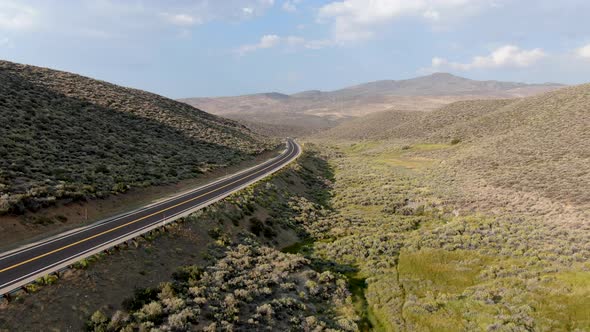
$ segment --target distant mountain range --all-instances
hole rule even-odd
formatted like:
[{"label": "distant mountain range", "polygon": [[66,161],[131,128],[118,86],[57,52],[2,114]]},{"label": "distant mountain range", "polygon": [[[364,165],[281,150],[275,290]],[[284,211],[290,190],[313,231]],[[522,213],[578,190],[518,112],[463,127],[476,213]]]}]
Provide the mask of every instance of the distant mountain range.
[{"label": "distant mountain range", "polygon": [[376,112],[392,109],[415,111],[428,111],[459,100],[526,97],[560,88],[564,85],[554,83],[534,84],[494,81],[478,81],[460,77],[446,73],[436,73],[431,75],[404,80],[384,80],[367,83],[328,92],[313,90],[288,95],[274,92],[230,97],[204,98],[186,98],[181,101],[209,112],[238,120],[275,125],[279,124],[294,127],[304,128],[303,133],[334,126],[343,120]]}]

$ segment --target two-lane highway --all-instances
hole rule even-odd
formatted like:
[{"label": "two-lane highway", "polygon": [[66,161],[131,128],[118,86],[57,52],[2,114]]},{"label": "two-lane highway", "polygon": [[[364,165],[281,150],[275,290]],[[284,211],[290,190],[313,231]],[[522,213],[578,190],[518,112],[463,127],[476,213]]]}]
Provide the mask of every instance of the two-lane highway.
[{"label": "two-lane highway", "polygon": [[287,149],[280,155],[262,164],[183,194],[129,213],[53,237],[44,241],[6,253],[0,255],[0,295],[5,294],[26,284],[40,277],[59,270],[84,258],[124,242],[186,215],[215,202],[253,183],[285,166],[299,156],[302,148],[290,138],[287,142]]}]

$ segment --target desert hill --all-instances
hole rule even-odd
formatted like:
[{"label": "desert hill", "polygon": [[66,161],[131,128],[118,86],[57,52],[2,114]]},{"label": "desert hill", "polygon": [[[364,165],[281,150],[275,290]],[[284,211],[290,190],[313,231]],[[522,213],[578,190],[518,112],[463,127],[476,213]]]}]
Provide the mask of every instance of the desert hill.
[{"label": "desert hill", "polygon": [[516,99],[491,99],[489,100],[471,100],[455,102],[430,112],[425,112],[390,110],[374,113],[345,122],[331,129],[317,134],[318,137],[343,140],[374,139],[425,139],[433,135],[443,136],[450,141],[455,132],[458,139],[466,134],[461,134],[451,129],[473,119],[494,111],[516,101]]},{"label": "desert hill", "polygon": [[560,84],[530,84],[494,81],[476,81],[444,73],[438,73],[406,80],[386,80],[367,83],[328,92],[313,90],[288,95],[277,93],[267,93],[230,97],[208,98],[188,98],[181,101],[215,114],[221,115],[234,119],[275,125],[279,124],[297,126],[305,130],[304,134],[335,126],[344,120],[394,108],[411,111],[423,111],[432,110],[453,102],[463,100],[525,97],[561,88]]},{"label": "desert hill", "polygon": [[147,92],[120,86],[65,72],[8,62],[0,60],[0,138],[0,212],[20,212],[49,204],[60,198],[101,197],[110,193],[125,191],[131,186],[144,186],[171,182],[195,176],[212,168],[220,167],[246,159],[271,147],[262,138],[236,122],[206,113],[188,105]]},{"label": "desert hill", "polygon": [[344,123],[316,136],[322,139],[341,141],[370,140],[385,140],[393,144],[408,145],[423,143],[432,144],[459,144],[457,149],[445,152],[444,168],[464,180],[466,186],[482,186],[489,195],[498,195],[497,190],[513,194],[525,194],[570,206],[584,207],[590,205],[590,197],[585,193],[590,186],[590,175],[586,170],[590,155],[590,83],[566,88],[536,96],[519,99],[483,100],[462,101],[453,103],[432,112],[416,113],[392,110],[373,114]]},{"label": "desert hill", "polygon": [[[372,140],[387,139],[400,136],[400,131],[406,128],[406,124],[419,122],[428,114],[425,112],[394,110],[388,110],[369,114],[365,116],[352,119],[330,129],[318,133],[314,135],[316,137],[340,140]],[[415,131],[411,130],[407,135],[413,135]]]},{"label": "desert hill", "polygon": [[566,206],[577,206],[589,212],[590,198],[586,191],[590,188],[590,175],[587,171],[590,155],[590,85],[586,84],[516,101],[489,113],[465,122],[453,125],[432,135],[432,139],[444,140],[453,137],[472,141],[473,145],[468,147],[450,163],[486,180],[486,184],[493,187],[523,193],[537,194],[546,199],[560,202]]}]

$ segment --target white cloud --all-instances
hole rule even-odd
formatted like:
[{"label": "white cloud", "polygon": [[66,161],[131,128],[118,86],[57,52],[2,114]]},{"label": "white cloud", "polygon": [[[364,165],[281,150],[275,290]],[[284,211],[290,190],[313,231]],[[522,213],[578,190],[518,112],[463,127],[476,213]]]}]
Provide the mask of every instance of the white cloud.
[{"label": "white cloud", "polygon": [[223,1],[195,0],[180,2],[172,2],[164,4],[158,4],[145,1],[86,0],[88,3],[88,8],[94,12],[98,12],[110,16],[119,16],[124,23],[124,18],[134,17],[144,19],[152,19],[154,15],[161,17],[163,22],[185,28],[214,21],[238,21],[258,17],[266,13],[268,9],[274,5],[274,0],[241,0]]},{"label": "white cloud", "polygon": [[0,3],[0,29],[9,30],[24,30],[31,29],[36,23],[35,19],[38,14],[37,10],[29,6],[12,1],[1,0]]},{"label": "white cloud", "polygon": [[289,36],[283,39],[287,43],[287,45],[295,47],[297,46],[304,45],[306,42],[304,38],[303,37],[293,36]]},{"label": "white cloud", "polygon": [[288,0],[284,2],[282,6],[282,9],[289,12],[293,12],[297,11],[297,5],[302,1],[300,0]]},{"label": "white cloud", "polygon": [[431,71],[435,71],[447,68],[465,71],[476,69],[488,69],[510,67],[527,67],[534,64],[546,55],[542,49],[538,48],[527,50],[520,49],[519,47],[512,45],[506,45],[498,48],[488,55],[486,56],[477,56],[467,63],[452,62],[440,57],[436,57],[432,59],[431,67]]},{"label": "white cloud", "polygon": [[237,16],[240,18],[248,18],[256,16],[263,14],[266,10],[274,5],[274,0],[235,0],[233,1],[204,1],[208,4],[210,3],[213,4],[214,2],[216,7],[218,4],[221,9],[227,11],[223,15],[231,14],[232,10],[231,6],[237,5],[241,5],[241,13]]},{"label": "white cloud", "polygon": [[423,17],[430,20],[437,21],[440,19],[440,14],[438,11],[431,9],[429,9],[423,13]]},{"label": "white cloud", "polygon": [[379,25],[391,22],[401,17],[413,17],[435,22],[447,17],[472,14],[474,8],[478,8],[485,4],[492,6],[493,1],[488,0],[372,0],[344,0],[330,3],[320,8],[318,17],[320,21],[329,21],[333,23],[334,38],[341,42],[361,40],[373,37]]},{"label": "white cloud", "polygon": [[577,49],[576,52],[575,52],[578,57],[586,59],[590,59],[590,44],[589,44]]},{"label": "white cloud", "polygon": [[266,35],[262,37],[258,45],[259,45],[259,48],[270,48],[274,46],[279,42],[280,39],[281,38],[276,35]]},{"label": "white cloud", "polygon": [[[141,36],[142,32],[148,30],[152,32],[160,29],[170,33],[170,27],[176,28],[175,32],[180,37],[188,37],[195,26],[217,21],[226,22],[237,22],[263,16],[274,4],[274,0],[241,0],[215,1],[207,0],[173,1],[166,2],[158,1],[132,0],[127,1],[115,0],[83,0],[70,3],[65,2],[61,5],[69,10],[60,8],[59,12],[51,8],[52,15],[45,15],[52,18],[54,25],[63,27],[75,25],[78,31],[84,29],[88,30],[103,31],[110,35],[118,35],[128,37]],[[60,20],[54,19],[54,17],[64,17]],[[64,13],[76,13],[75,15]]]},{"label": "white cloud", "polygon": [[306,49],[310,49],[315,50],[335,45],[334,41],[328,40],[306,40],[305,38],[297,36],[289,36],[283,37],[273,34],[269,35],[265,35],[255,44],[248,44],[240,47],[235,51],[238,55],[242,56],[248,53],[263,49],[268,49],[281,46],[287,50]]},{"label": "white cloud", "polygon": [[240,55],[244,55],[251,52],[261,49],[266,49],[271,48],[275,46],[280,42],[281,38],[276,35],[272,34],[270,35],[266,35],[262,36],[259,42],[255,44],[244,45],[240,47],[236,52]]},{"label": "white cloud", "polygon": [[178,14],[162,13],[162,15],[166,21],[172,24],[180,26],[191,26],[193,25],[202,23],[200,20],[188,14],[183,14],[185,13]]}]

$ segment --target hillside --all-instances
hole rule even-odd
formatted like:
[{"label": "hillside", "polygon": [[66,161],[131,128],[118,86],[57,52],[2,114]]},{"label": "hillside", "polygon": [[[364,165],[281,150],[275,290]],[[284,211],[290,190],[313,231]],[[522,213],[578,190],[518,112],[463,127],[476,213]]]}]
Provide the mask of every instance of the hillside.
[{"label": "hillside", "polygon": [[590,152],[590,85],[586,84],[562,89],[537,96],[508,100],[478,100],[457,102],[431,112],[415,115],[407,112],[393,111],[377,113],[345,123],[317,135],[316,138],[340,141],[369,140],[385,140],[395,145],[463,143],[454,153],[445,152],[445,161],[441,168],[454,175],[448,178],[461,179],[465,190],[469,188],[483,197],[503,195],[518,197],[513,203],[525,208],[527,204],[521,194],[548,200],[547,204],[539,204],[550,210],[554,209],[549,202],[555,202],[580,211],[590,205],[590,198],[585,192],[590,186],[590,174],[587,169]]},{"label": "hillside", "polygon": [[315,136],[319,137],[342,140],[375,139],[397,139],[402,140],[425,139],[433,135],[443,136],[450,141],[455,136],[465,138],[467,132],[459,133],[455,127],[460,126],[465,122],[494,111],[517,100],[515,99],[492,99],[488,100],[472,100],[455,102],[430,112],[424,112],[389,110],[375,113],[349,121],[344,122],[340,125],[329,130],[321,132]]},{"label": "hillside", "polygon": [[182,101],[199,108],[240,121],[244,120],[270,124],[287,124],[307,129],[303,134],[308,134],[310,128],[316,130],[335,126],[342,120],[391,109],[414,111],[422,111],[433,110],[450,103],[463,100],[525,97],[561,88],[562,85],[549,83],[545,84],[530,84],[494,81],[476,81],[444,73],[438,73],[430,75],[406,80],[386,80],[367,83],[328,92],[311,90],[289,95],[277,93],[267,93],[230,97],[208,98],[187,98]]},{"label": "hillside", "polygon": [[272,146],[242,125],[204,112],[185,104],[143,91],[127,88],[69,73],[4,61],[0,61],[0,112],[3,120],[0,126],[0,213],[20,213],[51,204],[61,198],[76,199],[105,196],[112,193],[122,192],[133,186],[145,186],[172,182],[196,176],[213,168],[221,167],[249,158]]},{"label": "hillside", "polygon": [[[502,192],[507,197],[514,197],[523,209],[538,210],[557,213],[558,209],[549,203],[557,203],[566,210],[585,212],[586,216],[580,215],[570,218],[561,217],[553,220],[560,221],[573,220],[581,221],[589,217],[587,213],[590,209],[590,196],[586,193],[590,185],[590,173],[588,167],[590,158],[590,85],[586,84],[516,101],[489,113],[465,122],[455,124],[432,134],[432,139],[442,141],[454,137],[473,142],[455,158],[451,159],[448,168],[466,170],[462,175],[463,181],[468,182],[470,178],[481,178],[483,183],[468,186],[489,196]],[[536,198],[541,198],[545,204]]]},{"label": "hillside", "polygon": [[[374,113],[347,121],[333,128],[316,134],[315,137],[342,140],[365,140],[386,139],[399,136],[401,131],[405,124],[410,123],[417,123],[428,114],[424,112],[391,110],[379,112]],[[417,131],[413,130],[409,134],[413,134]]]}]

